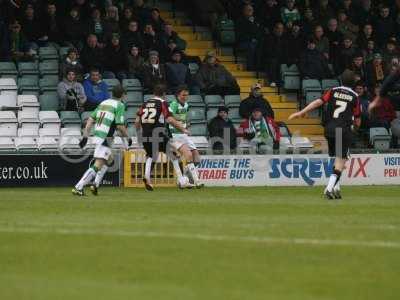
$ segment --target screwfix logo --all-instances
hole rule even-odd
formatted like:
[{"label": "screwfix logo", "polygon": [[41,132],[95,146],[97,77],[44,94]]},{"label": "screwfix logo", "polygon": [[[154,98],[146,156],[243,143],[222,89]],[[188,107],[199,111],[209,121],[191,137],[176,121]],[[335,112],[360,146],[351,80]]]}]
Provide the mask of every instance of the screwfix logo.
[{"label": "screwfix logo", "polygon": [[371,158],[370,157],[365,159],[359,158],[352,158],[349,163],[348,176],[348,178],[367,178],[367,166]]}]

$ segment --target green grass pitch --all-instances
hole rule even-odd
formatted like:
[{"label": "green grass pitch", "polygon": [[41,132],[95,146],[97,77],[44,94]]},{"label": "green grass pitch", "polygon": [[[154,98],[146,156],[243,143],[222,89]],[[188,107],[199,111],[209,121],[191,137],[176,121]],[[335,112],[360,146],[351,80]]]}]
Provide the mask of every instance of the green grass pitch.
[{"label": "green grass pitch", "polygon": [[203,190],[181,191],[174,189],[159,189],[152,193],[139,189],[103,188],[98,197],[75,198],[70,195],[70,189],[60,188],[0,189],[0,300],[81,300],[117,300],[121,299],[156,300],[312,300],[373,300],[400,299],[400,187],[344,187],[344,200],[329,202],[321,198],[322,188],[207,188]]}]

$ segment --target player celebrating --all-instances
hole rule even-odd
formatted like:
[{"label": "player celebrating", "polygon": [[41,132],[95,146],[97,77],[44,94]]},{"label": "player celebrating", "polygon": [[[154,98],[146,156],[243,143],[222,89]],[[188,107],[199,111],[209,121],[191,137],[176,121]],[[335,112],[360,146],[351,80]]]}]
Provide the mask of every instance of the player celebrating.
[{"label": "player celebrating", "polygon": [[[172,137],[170,142],[172,147],[182,155],[185,159],[187,163],[186,169],[189,176],[193,181],[194,185],[199,188],[204,186],[199,182],[198,172],[196,166],[200,161],[200,154],[195,145],[187,134],[183,132],[179,129],[172,126],[169,127]],[[189,94],[188,88],[185,86],[179,86],[176,92],[177,99],[170,103],[169,110],[174,118],[182,122],[185,128],[188,128],[188,116],[189,106],[187,102]],[[178,177],[178,184],[179,182],[179,175]]]},{"label": "player celebrating", "polygon": [[[122,101],[126,94],[126,93],[122,86],[118,85],[113,88],[112,95],[112,99],[109,99],[102,102],[91,115],[88,120],[84,130],[83,137],[79,144],[81,148],[84,148],[87,143],[91,129],[94,125],[94,137],[96,145],[94,153],[94,164],[88,169],[72,191],[73,194],[79,196],[84,196],[84,187],[94,180],[94,182],[91,186],[91,191],[94,195],[98,195],[98,188],[104,176],[107,171],[108,167],[112,161],[112,151],[110,147],[116,129],[119,131],[122,137],[128,137],[128,133],[126,128],[124,119],[125,107]],[[128,147],[132,144],[131,138],[128,138]]]},{"label": "player celebrating", "polygon": [[[138,112],[138,116],[136,119],[135,125],[137,129],[142,129],[143,146],[146,152],[145,175],[143,179],[145,186],[148,191],[153,191],[153,187],[151,183],[151,171],[153,160],[157,159],[159,152],[167,153],[167,146],[169,138],[166,125],[168,123],[185,133],[189,133],[182,123],[173,118],[169,112],[167,103],[163,98],[166,94],[166,89],[164,85],[159,84],[154,87],[153,92],[155,96],[142,105]],[[181,176],[180,170],[175,169],[177,165],[179,168],[179,161],[176,159],[172,159],[175,170],[178,176]]]},{"label": "player celebrating", "polygon": [[347,160],[352,139],[352,133],[353,117],[355,117],[355,124],[358,128],[360,124],[360,106],[357,93],[352,90],[354,83],[354,72],[345,72],[342,76],[342,82],[343,86],[333,88],[325,92],[321,98],[312,102],[301,111],[293,114],[289,117],[289,120],[304,117],[307,113],[320,107],[325,104],[326,108],[324,112],[324,118],[325,136],[328,142],[329,154],[330,157],[335,157],[334,169],[324,193],[327,199],[341,199],[340,185],[339,183],[342,172],[345,168],[345,164]]}]

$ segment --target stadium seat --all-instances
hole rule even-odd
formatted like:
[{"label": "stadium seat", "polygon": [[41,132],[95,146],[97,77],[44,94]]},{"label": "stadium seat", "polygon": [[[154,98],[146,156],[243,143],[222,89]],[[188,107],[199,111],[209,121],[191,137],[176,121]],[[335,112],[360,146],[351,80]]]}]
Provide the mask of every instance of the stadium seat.
[{"label": "stadium seat", "polygon": [[61,150],[63,152],[80,152],[82,151],[79,145],[80,139],[80,137],[72,136],[63,136],[60,138],[59,145],[59,150]]},{"label": "stadium seat", "polygon": [[20,151],[37,151],[38,149],[37,143],[34,138],[30,137],[19,137],[15,138],[15,145],[17,150]]},{"label": "stadium seat", "polygon": [[240,105],[241,99],[240,95],[226,95],[224,99],[225,105],[228,107],[238,107]]},{"label": "stadium seat", "polygon": [[211,108],[207,110],[207,122],[208,122],[213,118],[217,116],[218,112],[218,108]]},{"label": "stadium seat", "polygon": [[81,123],[81,119],[77,111],[61,111],[60,114],[60,119],[63,125],[65,126],[68,124],[79,124],[80,127]]},{"label": "stadium seat", "polygon": [[36,113],[37,115],[40,109],[40,105],[36,96],[34,95],[18,95],[17,100],[17,104],[18,106],[22,106],[22,110],[25,111],[31,111]]},{"label": "stadium seat", "polygon": [[38,63],[36,62],[19,62],[18,65],[18,71],[20,76],[27,75],[37,75],[39,74]]},{"label": "stadium seat", "polygon": [[281,77],[283,84],[284,89],[289,90],[298,90],[300,87],[300,73],[296,65],[294,64],[290,66],[290,67],[285,64],[281,64]]},{"label": "stadium seat", "polygon": [[39,96],[39,100],[41,108],[41,110],[46,111],[55,111],[59,110],[59,101],[58,96],[59,95],[50,93],[48,94],[44,94]]},{"label": "stadium seat", "polygon": [[131,137],[137,136],[137,134],[135,126],[132,126],[130,123],[127,127],[128,132],[128,136]]},{"label": "stadium seat", "polygon": [[205,110],[204,108],[196,107],[195,108],[191,108],[188,113],[188,117],[190,121],[193,125],[193,123],[203,122],[206,120],[205,117]]},{"label": "stadium seat", "polygon": [[241,119],[239,112],[239,108],[237,107],[233,107],[235,108],[230,108],[229,113],[229,118],[232,119]]},{"label": "stadium seat", "polygon": [[196,63],[189,63],[188,66],[189,69],[191,74],[194,75],[198,72],[199,68],[199,65]]},{"label": "stadium seat", "polygon": [[18,72],[16,66],[14,62],[0,62],[0,77],[17,76],[18,74]]},{"label": "stadium seat", "polygon": [[81,117],[81,122],[83,126],[86,126],[86,123],[90,116],[91,116],[92,112],[90,112],[84,111],[86,112],[82,112]]},{"label": "stadium seat", "polygon": [[71,47],[60,47],[58,51],[60,60],[61,60],[65,59],[63,58],[66,57],[70,48]]},{"label": "stadium seat", "polygon": [[61,121],[56,111],[40,111],[39,114],[39,119],[41,124],[43,128],[58,128],[58,130],[61,126]]},{"label": "stadium seat", "polygon": [[190,127],[190,131],[192,136],[207,136],[207,127],[206,123],[201,123],[197,124],[192,124]]},{"label": "stadium seat", "polygon": [[150,99],[154,98],[154,95],[152,94],[145,94],[143,97],[143,101],[146,102]]},{"label": "stadium seat", "polygon": [[189,95],[188,98],[188,102],[190,106],[197,105],[197,104],[205,106],[204,105],[204,101],[201,95]]},{"label": "stadium seat", "polygon": [[44,127],[39,129],[39,136],[42,137],[53,137],[58,138],[60,135],[60,128],[52,127]]},{"label": "stadium seat", "polygon": [[303,93],[310,90],[320,90],[322,89],[321,85],[319,81],[315,79],[304,79],[302,82],[302,87]]},{"label": "stadium seat", "polygon": [[218,22],[217,31],[219,40],[222,45],[231,45],[235,44],[236,41],[235,30],[234,22],[233,21],[229,19],[224,18]]},{"label": "stadium seat", "polygon": [[124,79],[122,82],[122,84],[124,88],[127,92],[132,91],[142,91],[142,87],[141,82],[137,79]]},{"label": "stadium seat", "polygon": [[22,127],[18,129],[18,137],[30,137],[37,138],[39,135],[39,129],[35,127]]},{"label": "stadium seat", "polygon": [[80,128],[62,128],[61,127],[60,136],[65,137],[81,137],[82,133]]},{"label": "stadium seat", "polygon": [[128,107],[125,113],[125,121],[128,123],[134,123],[134,122],[136,118],[136,114],[138,110],[138,107]]},{"label": "stadium seat", "polygon": [[16,116],[14,112],[10,111],[0,111],[0,136],[5,137],[13,137],[17,135],[18,121]]},{"label": "stadium seat", "polygon": [[16,97],[7,95],[8,94],[0,94],[0,107],[6,106],[7,107],[15,107],[17,105],[17,101]]},{"label": "stadium seat", "polygon": [[39,116],[35,112],[27,111],[20,111],[18,114],[18,123],[22,124],[25,123],[33,123],[39,125],[40,123]]},{"label": "stadium seat", "polygon": [[382,151],[384,150],[388,150],[390,147],[391,140],[391,136],[387,129],[383,127],[373,127],[375,128],[370,128],[369,134],[370,138],[370,143],[374,148],[374,149]]},{"label": "stadium seat", "polygon": [[207,106],[208,107],[217,107],[224,104],[223,101],[222,97],[219,95],[206,95],[204,99],[205,103]]},{"label": "stadium seat", "polygon": [[120,84],[119,80],[117,79],[103,79],[103,83],[104,81],[107,85],[109,93],[110,92],[111,92],[114,87]]},{"label": "stadium seat", "polygon": [[58,141],[55,137],[47,136],[41,136],[37,139],[38,149],[41,151],[56,151],[58,148]]},{"label": "stadium seat", "polygon": [[29,93],[30,92],[38,92],[39,90],[39,86],[38,75],[26,75],[28,76],[23,76],[18,79],[18,89],[20,93],[25,92]]},{"label": "stadium seat", "polygon": [[42,93],[44,93],[47,91],[57,91],[57,87],[59,82],[58,76],[54,75],[47,75],[45,76],[39,80],[39,86]]},{"label": "stadium seat", "polygon": [[4,137],[0,136],[0,151],[15,151],[16,149],[14,141],[11,137]]},{"label": "stadium seat", "polygon": [[39,64],[39,71],[41,76],[50,75],[58,75],[59,71],[59,66],[58,61],[55,61],[52,60],[48,61],[44,61],[40,63]]},{"label": "stadium seat", "polygon": [[338,87],[340,84],[340,82],[338,80],[334,79],[323,79],[321,83],[322,89],[324,91],[328,90],[329,89],[334,87]]},{"label": "stadium seat", "polygon": [[143,102],[143,96],[142,92],[138,91],[128,91],[127,94],[127,98],[125,102],[125,104],[127,107],[134,106],[140,106]]},{"label": "stadium seat", "polygon": [[39,50],[39,58],[41,61],[48,60],[58,60],[59,57],[57,49],[56,49],[53,47],[40,47]]}]

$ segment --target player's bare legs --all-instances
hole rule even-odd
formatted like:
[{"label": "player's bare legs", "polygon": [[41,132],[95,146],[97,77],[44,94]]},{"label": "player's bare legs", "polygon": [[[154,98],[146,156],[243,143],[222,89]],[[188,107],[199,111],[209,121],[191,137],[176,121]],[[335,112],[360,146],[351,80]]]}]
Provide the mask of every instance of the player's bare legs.
[{"label": "player's bare legs", "polygon": [[192,150],[187,146],[189,145],[183,144],[178,150],[183,157],[184,157],[187,162],[187,171],[190,176],[193,180],[195,186],[200,188],[204,186],[200,183],[200,181],[198,175],[195,158],[199,160],[200,158],[200,154],[199,156],[198,150]]},{"label": "player's bare legs", "polygon": [[151,191],[155,190],[154,189],[152,184],[151,183],[151,173],[153,160],[152,157],[148,157],[146,158],[145,167],[145,174],[143,180],[146,190]]},{"label": "player's bare legs", "polygon": [[103,161],[102,164],[102,165],[97,173],[93,183],[90,187],[90,189],[93,195],[97,196],[98,194],[98,189],[104,177],[107,172],[109,167],[112,163],[113,162],[113,158],[111,155],[108,161],[103,160],[105,159],[100,159]]},{"label": "player's bare legs", "polygon": [[325,196],[329,199],[341,199],[340,186],[340,180],[342,173],[344,170],[347,159],[339,158],[337,157],[335,160],[334,169],[332,175],[330,176],[328,184],[325,191]]}]

